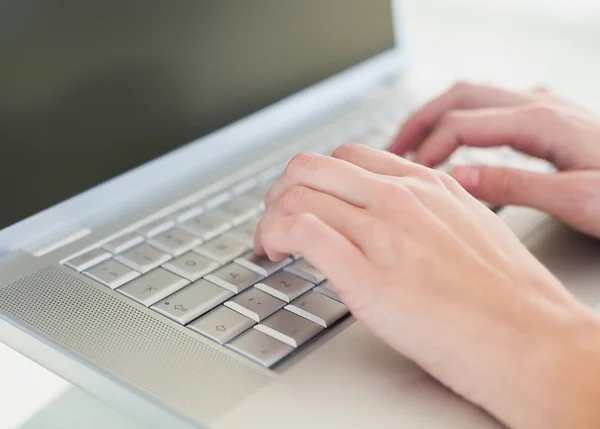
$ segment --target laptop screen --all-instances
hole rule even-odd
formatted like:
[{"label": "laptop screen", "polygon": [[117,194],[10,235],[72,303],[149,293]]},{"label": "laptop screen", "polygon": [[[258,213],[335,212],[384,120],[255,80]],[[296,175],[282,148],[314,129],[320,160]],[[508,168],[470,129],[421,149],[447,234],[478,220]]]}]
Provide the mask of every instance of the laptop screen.
[{"label": "laptop screen", "polygon": [[155,2],[140,0],[107,0],[92,2],[73,0],[21,0],[0,2],[0,189],[4,201],[0,205],[0,229],[228,124],[392,47],[394,43],[390,0],[312,0],[292,1],[270,0],[190,0]]}]

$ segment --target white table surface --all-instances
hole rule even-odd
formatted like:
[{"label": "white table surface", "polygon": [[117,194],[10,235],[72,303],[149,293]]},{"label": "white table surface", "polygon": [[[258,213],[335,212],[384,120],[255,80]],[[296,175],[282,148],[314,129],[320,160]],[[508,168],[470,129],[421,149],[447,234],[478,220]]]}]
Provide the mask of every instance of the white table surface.
[{"label": "white table surface", "polygon": [[[413,0],[405,2],[405,11],[412,54],[412,69],[408,79],[425,96],[432,95],[458,79],[470,79],[500,84],[523,89],[543,84],[600,112],[600,25],[600,5],[593,0],[443,0]],[[24,429],[125,428],[137,427],[134,423],[94,400],[58,377],[0,343],[0,429],[20,428]]]}]

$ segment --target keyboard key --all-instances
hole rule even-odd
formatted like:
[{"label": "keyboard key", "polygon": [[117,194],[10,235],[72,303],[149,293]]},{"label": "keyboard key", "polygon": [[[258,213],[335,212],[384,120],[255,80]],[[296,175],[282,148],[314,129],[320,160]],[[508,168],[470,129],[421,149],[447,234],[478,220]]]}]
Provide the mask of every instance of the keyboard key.
[{"label": "keyboard key", "polygon": [[232,238],[225,236],[220,236],[196,248],[195,251],[222,264],[226,264],[232,261],[239,256],[247,251],[248,247]]},{"label": "keyboard key", "polygon": [[289,264],[292,260],[292,258],[286,258],[285,260],[278,262],[274,262],[266,257],[255,255],[253,251],[251,251],[241,257],[236,259],[235,262],[265,277],[270,275]]},{"label": "keyboard key", "polygon": [[205,280],[199,280],[171,295],[151,307],[159,312],[177,322],[185,325],[219,305],[234,295],[233,293],[223,288]]},{"label": "keyboard key", "polygon": [[198,237],[179,228],[173,228],[154,237],[148,242],[157,248],[166,252],[174,256],[178,256],[201,244],[202,240]]},{"label": "keyboard key", "polygon": [[163,252],[148,244],[143,244],[117,256],[116,255],[115,259],[141,273],[145,273],[153,269],[170,260],[172,257],[166,253]]},{"label": "keyboard key", "polygon": [[281,341],[295,348],[299,347],[323,330],[323,327],[313,322],[284,309],[279,311],[265,320],[263,323],[255,326],[256,329]]},{"label": "keyboard key", "polygon": [[253,285],[262,279],[262,276],[254,272],[234,263],[232,263],[210,274],[205,276],[205,279],[225,288],[236,294],[241,292]]},{"label": "keyboard key", "polygon": [[239,196],[224,204],[219,209],[228,213],[231,221],[235,226],[251,219],[259,213],[260,207],[260,201],[254,199],[249,197]]},{"label": "keyboard key", "polygon": [[66,265],[80,272],[99,264],[111,258],[112,256],[108,251],[98,248],[100,249],[95,249],[75,257],[65,262]]},{"label": "keyboard key", "polygon": [[338,320],[348,313],[347,307],[343,304],[322,294],[312,291],[308,292],[285,307],[285,309],[305,318],[324,327],[329,327]]},{"label": "keyboard key", "polygon": [[204,208],[202,204],[194,204],[196,205],[186,206],[177,210],[169,215],[170,218],[176,221],[181,223],[198,216],[204,212]]},{"label": "keyboard key", "polygon": [[191,251],[163,265],[163,267],[191,281],[194,281],[213,271],[221,265],[214,261],[208,259],[195,252]]},{"label": "keyboard key", "polygon": [[138,232],[144,236],[150,238],[163,232],[173,227],[175,223],[172,219],[166,218],[160,218],[149,223],[139,228],[138,227]]},{"label": "keyboard key", "polygon": [[282,359],[291,353],[294,349],[288,345],[273,338],[255,329],[250,329],[228,344],[227,347],[266,367],[270,367],[274,365]]},{"label": "keyboard key", "polygon": [[289,303],[314,287],[315,285],[299,277],[285,271],[281,271],[276,273],[257,284],[255,287],[279,299]]},{"label": "keyboard key", "polygon": [[207,198],[204,202],[204,206],[207,210],[212,209],[225,203],[229,201],[233,196],[233,194],[227,191],[226,191],[213,195]]},{"label": "keyboard key", "polygon": [[213,211],[205,213],[199,216],[189,220],[182,224],[181,227],[190,232],[200,237],[206,241],[215,237],[230,229],[232,225],[228,218],[228,216],[225,212],[214,210]]},{"label": "keyboard key", "polygon": [[289,161],[285,161],[273,166],[264,172],[260,175],[259,180],[263,182],[270,182],[274,180],[280,176],[284,171]]},{"label": "keyboard key", "polygon": [[113,289],[115,289],[140,276],[140,273],[112,259],[109,260],[86,271],[83,273],[94,279]]},{"label": "keyboard key", "polygon": [[117,289],[117,291],[146,306],[149,306],[189,284],[189,281],[178,276],[162,268],[158,268]]},{"label": "keyboard key", "polygon": [[235,311],[223,306],[219,307],[199,319],[188,325],[189,328],[221,344],[223,344],[229,341],[253,326],[255,322]]},{"label": "keyboard key", "polygon": [[261,321],[272,314],[276,311],[284,307],[285,303],[258,289],[254,288],[250,288],[224,304],[226,306],[252,319],[257,322]]},{"label": "keyboard key", "polygon": [[231,237],[250,248],[254,248],[254,240],[259,221],[259,219],[253,219],[229,231],[226,235]]},{"label": "keyboard key", "polygon": [[293,264],[285,268],[285,270],[315,284],[319,284],[325,280],[325,276],[304,259],[302,259],[297,261]]},{"label": "keyboard key", "polygon": [[263,202],[263,206],[266,197],[268,193],[272,186],[272,183],[266,183],[252,190],[248,193],[248,195],[258,200]]},{"label": "keyboard key", "polygon": [[313,289],[313,290],[326,296],[339,302],[342,302],[339,296],[332,288],[329,281],[325,281]]},{"label": "keyboard key", "polygon": [[246,179],[240,182],[239,182],[231,188],[232,193],[235,195],[241,195],[246,193],[252,189],[258,186],[259,182],[257,178],[251,177],[253,178]]},{"label": "keyboard key", "polygon": [[129,232],[131,233],[126,233],[106,243],[103,247],[114,254],[118,254],[137,246],[144,242],[144,237],[134,232]]}]

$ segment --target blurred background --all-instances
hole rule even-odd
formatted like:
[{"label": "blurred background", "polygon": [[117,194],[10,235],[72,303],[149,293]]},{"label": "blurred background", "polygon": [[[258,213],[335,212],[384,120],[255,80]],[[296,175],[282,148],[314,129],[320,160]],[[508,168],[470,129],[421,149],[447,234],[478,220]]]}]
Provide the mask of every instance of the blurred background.
[{"label": "blurred background", "polygon": [[[423,101],[459,79],[494,83],[520,89],[543,85],[600,113],[600,3],[596,0],[405,0],[403,11],[412,64],[407,79],[418,88],[418,98]],[[3,408],[0,423],[1,429],[22,428],[28,429],[103,428],[133,428],[133,423],[118,415],[72,387],[66,382],[0,344],[0,402]],[[366,14],[369,1],[365,1]]]},{"label": "blurred background", "polygon": [[444,88],[457,79],[470,79],[525,89],[537,85],[544,85],[600,112],[600,1],[591,0],[405,0],[404,5],[407,31],[413,64],[411,78],[422,91],[422,97],[426,98]]}]

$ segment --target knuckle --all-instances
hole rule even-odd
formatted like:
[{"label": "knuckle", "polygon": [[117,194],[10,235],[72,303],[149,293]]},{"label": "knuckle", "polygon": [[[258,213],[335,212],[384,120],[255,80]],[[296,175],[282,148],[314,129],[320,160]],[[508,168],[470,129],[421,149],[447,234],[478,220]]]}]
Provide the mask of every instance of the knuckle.
[{"label": "knuckle", "polygon": [[447,174],[442,172],[436,171],[435,172],[435,177],[436,181],[446,188],[451,191],[456,191],[463,188],[459,185],[459,184],[454,178]]},{"label": "knuckle", "polygon": [[298,177],[304,172],[310,169],[312,165],[316,162],[317,155],[314,153],[306,152],[297,154],[290,160],[285,169],[284,174],[289,177]]},{"label": "knuckle", "polygon": [[295,213],[299,208],[308,192],[308,188],[301,186],[292,186],[284,191],[280,197],[279,202],[279,208],[284,214],[288,214]]},{"label": "knuckle", "polygon": [[332,157],[340,159],[344,159],[349,158],[358,153],[363,147],[362,145],[355,143],[345,143],[340,146],[333,151]]},{"label": "knuckle", "polygon": [[370,219],[370,221],[364,225],[364,232],[365,230],[370,238],[371,236],[377,248],[378,254],[385,255],[392,255],[396,253],[393,252],[392,239],[392,235],[390,225],[380,218]]},{"label": "knuckle", "polygon": [[467,89],[470,89],[473,85],[469,82],[465,80],[459,80],[455,82],[454,81],[454,85],[452,85],[451,91],[460,92]]},{"label": "knuckle", "polygon": [[380,183],[376,190],[378,199],[380,203],[380,207],[385,211],[396,211],[405,206],[407,201],[413,197],[412,193],[408,187],[389,181],[385,181]]},{"label": "knuckle", "polygon": [[471,83],[467,81],[463,80],[459,80],[453,84],[450,90],[450,91],[455,93],[462,94],[468,92],[472,89],[474,85]]},{"label": "knuckle", "polygon": [[440,122],[442,127],[443,126],[448,127],[452,127],[456,126],[457,123],[461,121],[463,117],[464,117],[463,112],[456,110],[452,110],[445,112],[442,116]]},{"label": "knuckle", "polygon": [[526,112],[529,119],[537,122],[541,124],[544,123],[552,122],[558,119],[558,114],[555,108],[549,104],[543,103],[532,103],[524,107],[525,112]]},{"label": "knuckle", "polygon": [[316,217],[309,213],[301,213],[296,215],[291,219],[288,231],[288,233],[292,239],[297,242],[304,240],[310,239],[311,233],[312,230],[316,221]]}]

